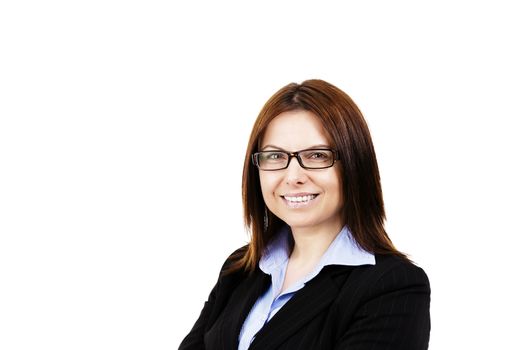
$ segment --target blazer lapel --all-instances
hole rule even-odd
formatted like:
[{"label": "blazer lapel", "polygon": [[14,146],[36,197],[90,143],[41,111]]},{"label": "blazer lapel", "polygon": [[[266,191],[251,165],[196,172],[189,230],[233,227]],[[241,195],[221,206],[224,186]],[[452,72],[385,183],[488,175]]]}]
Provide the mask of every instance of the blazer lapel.
[{"label": "blazer lapel", "polygon": [[220,332],[226,336],[222,340],[224,350],[225,349],[238,349],[238,339],[241,329],[248,314],[258,298],[270,285],[271,281],[271,277],[258,270],[256,270],[253,274],[244,280],[238,288],[237,287],[231,296],[231,301],[226,312],[224,312],[226,318],[221,322],[221,328],[228,331]]},{"label": "blazer lapel", "polygon": [[291,298],[260,331],[256,336],[249,349],[259,349],[270,350],[276,348],[296,331],[301,328],[325,308],[329,306],[333,300],[339,293],[340,288],[333,280],[334,274],[341,271],[340,269],[333,270],[326,266],[315,278],[310,281]]}]

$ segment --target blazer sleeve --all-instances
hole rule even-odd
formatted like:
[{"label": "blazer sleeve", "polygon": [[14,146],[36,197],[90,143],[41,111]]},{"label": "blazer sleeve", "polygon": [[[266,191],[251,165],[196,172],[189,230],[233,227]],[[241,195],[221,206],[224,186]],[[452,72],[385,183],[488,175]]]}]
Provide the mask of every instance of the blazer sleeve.
[{"label": "blazer sleeve", "polygon": [[189,333],[183,340],[179,347],[179,350],[205,350],[204,338],[211,322],[217,317],[217,313],[225,302],[229,296],[228,289],[231,284],[235,282],[235,273],[230,274],[225,278],[223,274],[231,264],[242,256],[248,247],[245,246],[238,249],[228,257],[221,268],[218,280],[210,293],[207,301],[205,302],[203,307],[197,320]]},{"label": "blazer sleeve", "polygon": [[213,308],[216,299],[216,295],[219,281],[217,284],[213,288],[209,296],[207,301],[205,302],[200,314],[197,320],[189,333],[183,340],[179,347],[179,350],[205,350],[204,340],[204,336],[205,330],[209,316]]},{"label": "blazer sleeve", "polygon": [[430,330],[430,285],[426,274],[422,269],[414,265],[402,262],[398,264],[378,278],[363,299],[362,303],[357,310],[355,320],[345,332],[336,346],[336,350],[350,349],[355,350],[423,350],[428,349]]}]

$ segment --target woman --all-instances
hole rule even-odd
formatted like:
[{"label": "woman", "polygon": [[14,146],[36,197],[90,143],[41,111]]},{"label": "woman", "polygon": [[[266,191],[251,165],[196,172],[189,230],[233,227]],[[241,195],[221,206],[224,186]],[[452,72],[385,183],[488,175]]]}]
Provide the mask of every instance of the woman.
[{"label": "woman", "polygon": [[265,105],[254,124],[245,159],[243,178],[243,198],[245,222],[251,233],[250,243],[236,251],[226,260],[218,280],[195,325],[178,349],[324,349],[391,349],[416,350],[428,348],[430,328],[430,287],[426,274],[393,246],[383,226],[385,216],[378,168],[372,141],[365,120],[351,98],[338,88],[321,80],[309,80],[299,84],[289,84],[273,95]]}]

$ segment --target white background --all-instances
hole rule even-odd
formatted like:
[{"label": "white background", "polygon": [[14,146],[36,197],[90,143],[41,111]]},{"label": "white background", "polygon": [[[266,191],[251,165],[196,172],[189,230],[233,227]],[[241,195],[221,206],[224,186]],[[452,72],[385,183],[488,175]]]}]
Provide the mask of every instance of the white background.
[{"label": "white background", "polygon": [[0,349],[175,349],[194,323],[227,255],[248,240],[242,221],[240,189],[243,156],[251,127],[263,103],[284,84],[320,77],[345,90],[358,104],[369,123],[379,159],[390,234],[399,249],[406,252],[428,272],[432,287],[432,318],[431,349],[516,349],[523,345],[523,206],[525,173],[523,167],[525,100],[524,12],[515,1],[363,1],[359,2],[215,1],[102,1],[3,1],[0,6]]}]

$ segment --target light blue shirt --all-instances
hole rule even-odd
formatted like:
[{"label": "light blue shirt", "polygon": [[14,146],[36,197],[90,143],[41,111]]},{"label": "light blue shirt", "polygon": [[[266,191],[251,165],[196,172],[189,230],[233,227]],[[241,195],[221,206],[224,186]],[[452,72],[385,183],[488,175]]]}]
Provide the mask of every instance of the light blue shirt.
[{"label": "light blue shirt", "polygon": [[290,249],[288,244],[291,233],[288,227],[285,227],[268,246],[259,262],[260,269],[271,277],[272,282],[270,287],[254,304],[244,323],[239,336],[239,350],[244,350],[248,349],[255,336],[266,323],[290,300],[297,291],[304,287],[305,283],[316,277],[325,265],[345,265],[349,266],[368,265],[375,265],[375,256],[361,249],[357,244],[348,228],[344,227],[336,237],[321,258],[319,263],[311,272],[281,293],[289,258]]}]

